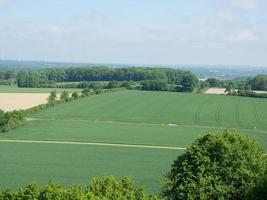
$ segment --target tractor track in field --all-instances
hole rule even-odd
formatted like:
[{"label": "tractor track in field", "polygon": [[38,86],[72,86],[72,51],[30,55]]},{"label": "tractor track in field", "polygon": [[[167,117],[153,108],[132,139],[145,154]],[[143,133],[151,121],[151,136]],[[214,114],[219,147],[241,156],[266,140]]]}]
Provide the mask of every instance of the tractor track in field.
[{"label": "tractor track in field", "polygon": [[239,107],[240,99],[239,101],[235,103],[235,118],[238,125],[240,124],[240,116]]},{"label": "tractor track in field", "polygon": [[187,149],[184,147],[167,146],[153,145],[146,145],[130,144],[114,143],[110,143],[92,142],[87,142],[69,141],[63,141],[37,140],[31,140],[13,139],[0,139],[0,143],[16,143],[35,144],[52,144],[79,145],[101,146],[119,147],[138,148],[157,149],[176,150],[181,150],[183,151]]},{"label": "tractor track in field", "polygon": [[262,133],[267,134],[267,131],[258,129],[256,130],[245,128],[226,127],[218,126],[197,125],[177,124],[168,124],[148,122],[129,121],[111,120],[88,119],[75,119],[69,118],[71,119],[64,118],[66,119],[60,118],[26,118],[26,120],[31,121],[56,121],[75,122],[80,122],[99,123],[105,123],[124,124],[136,124],[154,126],[160,126],[176,128],[181,128],[179,127],[188,128],[196,128],[215,129],[227,130],[240,131],[246,131],[256,133]]},{"label": "tractor track in field", "polygon": [[218,104],[218,105],[215,112],[215,119],[217,126],[221,127],[222,125],[221,116],[221,112],[223,108],[224,104],[225,103],[222,103]]},{"label": "tractor track in field", "polygon": [[[19,144],[17,143],[26,144],[51,144],[70,145],[79,145],[98,146],[117,147],[130,148],[134,148],[153,149],[160,149],[171,150],[186,151],[187,148],[183,147],[168,146],[150,145],[144,145],[130,144],[110,143],[91,142],[87,142],[69,141],[61,141],[37,140],[31,140],[13,139],[0,139],[0,143],[14,143]],[[267,156],[267,152],[263,155]]]},{"label": "tractor track in field", "polygon": [[202,111],[206,105],[206,104],[210,103],[210,99],[208,99],[204,101],[196,110],[194,117],[194,124],[199,124],[200,122],[200,115]]},{"label": "tractor track in field", "polygon": [[252,112],[252,113],[255,119],[258,124],[262,124],[258,113],[257,110],[255,103],[253,103],[251,104]]}]

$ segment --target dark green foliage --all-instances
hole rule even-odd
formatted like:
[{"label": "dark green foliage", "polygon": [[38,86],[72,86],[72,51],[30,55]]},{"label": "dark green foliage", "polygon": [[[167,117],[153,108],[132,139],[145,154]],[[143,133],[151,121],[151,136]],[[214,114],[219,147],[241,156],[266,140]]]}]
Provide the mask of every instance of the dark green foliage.
[{"label": "dark green foliage", "polygon": [[267,197],[267,171],[265,175],[265,176],[259,184],[254,188],[253,189],[250,193],[249,195],[250,199],[257,200],[265,200]]},{"label": "dark green foliage", "polygon": [[251,80],[251,88],[254,90],[267,90],[267,75],[265,74],[260,74],[256,76]]},{"label": "dark green foliage", "polygon": [[250,97],[263,98],[267,98],[267,94],[265,93],[257,93],[251,90],[239,90],[237,94],[240,96]]},{"label": "dark green foliage", "polygon": [[160,91],[167,91],[168,89],[168,85],[166,81],[158,80],[145,80],[147,81],[143,81],[139,84],[141,84],[141,89],[144,90]]},{"label": "dark green foliage", "polygon": [[[99,81],[136,81],[134,82],[149,80],[161,80],[166,82],[169,84],[173,84],[182,85],[181,81],[183,81],[187,76],[195,81],[197,80],[196,76],[190,72],[167,68],[146,68],[142,67],[120,68],[94,67],[81,67],[77,68],[50,68],[19,72],[17,77],[18,87],[48,87],[50,83],[54,87],[54,82],[66,82]],[[72,84],[65,85],[65,87],[78,87],[82,88],[89,87],[88,85],[80,84],[70,83]]]},{"label": "dark green foliage", "polygon": [[42,188],[35,184],[31,184],[24,189],[20,189],[17,193],[7,189],[0,191],[0,200],[157,200],[164,199],[154,195],[150,195],[146,193],[143,189],[136,186],[132,180],[128,177],[123,178],[122,180],[118,180],[112,176],[94,178],[89,185],[83,188],[79,186],[66,187],[53,183],[49,183],[43,188]]},{"label": "dark green foliage", "polygon": [[0,130],[4,125],[4,111],[0,109]]},{"label": "dark green foliage", "polygon": [[79,93],[76,91],[72,93],[71,96],[74,100],[78,99],[79,97]]},{"label": "dark green foliage", "polygon": [[222,84],[220,80],[213,78],[209,78],[206,80],[206,84],[207,83],[209,87],[222,87]]},{"label": "dark green foliage", "polygon": [[266,172],[266,159],[263,151],[260,145],[253,140],[235,133],[226,132],[222,134],[209,134],[197,140],[187,149],[186,153],[177,158],[172,165],[171,171],[167,176],[167,180],[163,192],[164,195],[171,199],[251,199],[250,193],[260,182]]},{"label": "dark green foliage", "polygon": [[84,88],[82,91],[82,95],[84,96],[88,96],[90,94],[91,90],[90,88]]},{"label": "dark green foliage", "polygon": [[3,132],[8,132],[9,130],[17,128],[17,127],[22,125],[25,124],[24,114],[23,111],[16,111],[15,109],[15,111],[3,113],[4,112],[0,111],[0,130]]},{"label": "dark green foliage", "polygon": [[48,104],[53,105],[54,105],[57,99],[57,95],[56,91],[52,91],[49,96],[48,99]]},{"label": "dark green foliage", "polygon": [[60,100],[63,101],[68,101],[72,98],[70,98],[70,95],[67,91],[63,91],[60,95]]}]

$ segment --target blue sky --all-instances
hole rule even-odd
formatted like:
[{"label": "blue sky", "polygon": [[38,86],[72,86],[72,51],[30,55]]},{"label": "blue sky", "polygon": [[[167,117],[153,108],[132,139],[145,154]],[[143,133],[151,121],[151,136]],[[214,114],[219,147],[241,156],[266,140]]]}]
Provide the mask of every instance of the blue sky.
[{"label": "blue sky", "polygon": [[150,64],[179,64],[212,65],[217,64],[250,65],[267,66],[267,0],[261,0],[127,0],[0,0],[0,59],[13,59],[82,62]]}]

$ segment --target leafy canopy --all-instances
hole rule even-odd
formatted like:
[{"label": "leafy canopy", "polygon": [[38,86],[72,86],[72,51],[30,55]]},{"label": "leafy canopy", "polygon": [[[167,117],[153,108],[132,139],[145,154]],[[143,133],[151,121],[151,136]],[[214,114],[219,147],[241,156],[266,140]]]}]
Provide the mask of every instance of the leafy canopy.
[{"label": "leafy canopy", "polygon": [[180,156],[173,162],[171,170],[168,175],[163,190],[163,195],[164,195],[171,199],[248,199],[249,194],[254,187],[259,184],[266,171],[266,161],[263,150],[260,145],[253,140],[235,133],[226,132],[222,134],[209,134],[197,140],[187,149],[186,153]]}]

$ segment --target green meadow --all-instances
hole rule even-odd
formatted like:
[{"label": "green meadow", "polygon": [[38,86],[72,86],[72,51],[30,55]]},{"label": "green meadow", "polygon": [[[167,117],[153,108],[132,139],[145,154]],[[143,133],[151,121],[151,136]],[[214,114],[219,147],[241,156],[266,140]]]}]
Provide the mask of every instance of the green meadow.
[{"label": "green meadow", "polygon": [[15,85],[13,86],[0,85],[0,93],[50,93],[52,91],[57,91],[59,93],[65,91],[72,92],[76,91],[80,92],[82,90],[80,89],[74,89],[58,88],[20,88]]},{"label": "green meadow", "polygon": [[209,132],[221,132],[227,129],[239,132],[255,139],[262,144],[267,152],[267,101],[263,99],[214,95],[161,92],[121,91],[112,93],[97,95],[79,99],[72,102],[57,105],[42,111],[35,112],[29,116],[27,124],[9,132],[0,134],[1,140],[27,140],[44,141],[87,142],[117,144],[155,146],[155,148],[129,147],[118,146],[114,147],[108,146],[44,143],[46,144],[0,142],[0,152],[6,152],[1,154],[0,174],[1,182],[0,186],[8,186],[14,188],[33,181],[43,184],[50,180],[69,185],[75,183],[87,183],[93,176],[106,175],[114,175],[120,177],[126,175],[131,176],[138,185],[142,186],[149,191],[159,191],[160,184],[177,155],[183,153],[183,150],[161,149],[156,147],[179,147],[186,148],[197,138]]}]

